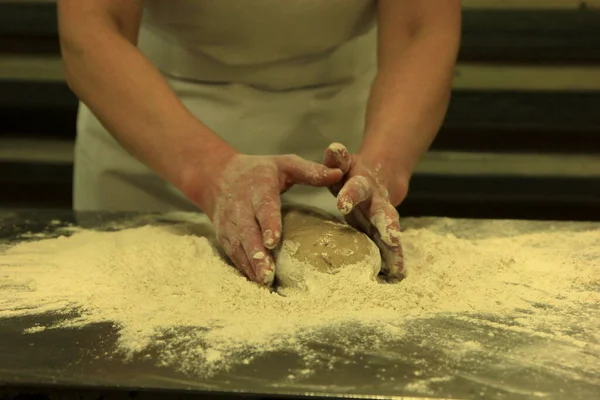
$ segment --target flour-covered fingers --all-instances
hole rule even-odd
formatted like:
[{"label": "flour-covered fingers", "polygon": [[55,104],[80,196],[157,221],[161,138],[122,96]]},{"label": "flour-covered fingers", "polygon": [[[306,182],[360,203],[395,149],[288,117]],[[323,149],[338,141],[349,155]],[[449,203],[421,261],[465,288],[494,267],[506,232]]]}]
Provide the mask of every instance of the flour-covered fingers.
[{"label": "flour-covered fingers", "polygon": [[345,146],[339,143],[333,143],[324,151],[324,165],[331,168],[337,168],[341,169],[344,174],[348,173],[351,167],[352,158],[350,154]]},{"label": "flour-covered fingers", "polygon": [[400,227],[399,216],[395,208],[383,197],[376,193],[368,202],[364,202],[358,205],[346,218],[349,223],[366,233],[375,243],[380,250],[382,258],[382,266],[381,273],[391,282],[405,279],[403,250],[400,240]]},{"label": "flour-covered fingers", "polygon": [[401,245],[401,232],[399,215],[394,206],[381,196],[374,196],[369,209],[367,217],[373,226],[379,233],[383,242],[388,246],[392,247]]},{"label": "flour-covered fingers", "polygon": [[[324,151],[324,165],[330,168],[339,168],[345,174],[351,169],[351,156],[345,146],[338,143],[333,143]],[[337,197],[344,184],[344,180],[343,179],[338,182],[328,187],[329,190],[333,196]]]},{"label": "flour-covered fingers", "polygon": [[253,203],[254,211],[262,233],[262,238],[264,246],[270,250],[276,248],[280,241],[282,229],[281,210],[281,202],[279,193],[274,192],[272,193],[264,193],[254,198]]},{"label": "flour-covered fingers", "polygon": [[264,246],[260,228],[256,222],[246,223],[239,233],[240,240],[254,275],[254,281],[262,285],[271,286],[274,279],[274,272],[275,266],[270,251]]},{"label": "flour-covered fingers", "polygon": [[401,233],[399,215],[394,206],[385,198],[379,195],[375,195],[372,200],[368,210],[362,210],[368,215],[365,215],[369,220],[373,229],[371,236],[375,241],[381,251],[383,262],[382,272],[389,280],[394,281],[401,280],[405,278],[403,249],[401,243]]},{"label": "flour-covered fingers", "polygon": [[252,267],[244,249],[240,242],[236,243],[232,243],[229,246],[225,245],[224,249],[226,253],[233,263],[236,268],[246,276],[249,280],[256,281],[256,275]]},{"label": "flour-covered fingers", "polygon": [[343,176],[343,172],[337,168],[330,168],[324,165],[312,162],[295,155],[277,156],[277,160],[280,171],[283,172],[287,180],[293,184],[301,184],[319,187],[323,187],[330,186],[340,181]]},{"label": "flour-covered fingers", "polygon": [[387,246],[381,239],[380,234],[376,232],[374,240],[380,249],[383,263],[382,266],[382,273],[388,281],[393,282],[399,281],[405,279],[404,259],[402,246],[400,245],[392,247]]},{"label": "flour-covered fingers", "polygon": [[337,197],[337,206],[339,211],[344,215],[348,214],[358,205],[369,200],[373,195],[373,188],[368,179],[362,176],[354,176],[347,181],[346,181],[343,187],[340,191]]},{"label": "flour-covered fingers", "polygon": [[345,217],[346,221],[351,225],[368,235],[375,243],[380,250],[382,261],[381,273],[391,282],[398,281],[404,279],[404,265],[403,250],[401,244],[390,246],[383,241],[379,231],[368,218],[369,212],[369,208],[367,204],[361,204],[352,212]]}]

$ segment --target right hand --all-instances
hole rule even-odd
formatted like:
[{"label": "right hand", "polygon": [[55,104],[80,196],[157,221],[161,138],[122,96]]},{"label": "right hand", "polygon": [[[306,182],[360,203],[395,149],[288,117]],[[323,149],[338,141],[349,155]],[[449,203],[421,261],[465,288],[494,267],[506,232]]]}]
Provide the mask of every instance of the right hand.
[{"label": "right hand", "polygon": [[266,286],[271,286],[274,280],[275,266],[271,251],[278,246],[281,238],[282,224],[280,195],[296,183],[318,187],[329,187],[341,180],[343,175],[341,170],[314,163],[294,155],[266,156],[251,156],[239,154],[232,154],[213,168],[208,175],[204,170],[195,175],[208,177],[203,181],[190,182],[184,193],[202,209],[210,218],[215,228],[217,237],[225,252],[237,268],[251,280]]}]

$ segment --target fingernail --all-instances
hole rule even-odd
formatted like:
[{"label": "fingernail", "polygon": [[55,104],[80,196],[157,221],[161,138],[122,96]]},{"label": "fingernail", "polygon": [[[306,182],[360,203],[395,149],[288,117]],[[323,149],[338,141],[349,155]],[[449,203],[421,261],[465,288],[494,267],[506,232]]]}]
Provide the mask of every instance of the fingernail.
[{"label": "fingernail", "polygon": [[346,150],[346,147],[342,144],[338,142],[333,142],[335,143],[331,143],[328,148],[332,151],[335,152],[340,152]]},{"label": "fingernail", "polygon": [[353,205],[351,201],[347,198],[340,198],[338,201],[338,208],[340,212],[344,215],[346,215],[350,213],[353,209]]},{"label": "fingernail", "polygon": [[263,271],[264,273],[262,281],[262,284],[269,287],[273,285],[275,276],[274,270],[270,269],[268,269]]},{"label": "fingernail", "polygon": [[265,246],[269,249],[273,249],[276,245],[277,241],[274,234],[273,234],[272,230],[266,230],[263,234],[263,242]]},{"label": "fingernail", "polygon": [[271,286],[274,281],[274,266],[271,258],[266,258],[265,260],[257,265],[258,269],[257,274],[262,284],[267,286]]},{"label": "fingernail", "polygon": [[274,280],[273,264],[270,258],[264,252],[260,251],[253,254],[251,259],[259,261],[256,265],[256,273],[257,281],[267,286],[271,286]]}]

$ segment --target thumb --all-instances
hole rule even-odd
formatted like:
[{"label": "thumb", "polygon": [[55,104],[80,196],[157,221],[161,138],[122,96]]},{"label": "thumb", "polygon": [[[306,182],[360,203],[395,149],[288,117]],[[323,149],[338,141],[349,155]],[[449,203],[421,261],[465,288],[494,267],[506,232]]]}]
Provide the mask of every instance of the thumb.
[{"label": "thumb", "polygon": [[350,178],[344,185],[337,195],[337,205],[340,212],[344,215],[348,214],[358,205],[371,199],[374,194],[374,189],[372,184],[370,184],[369,180],[363,176],[358,175]]},{"label": "thumb", "polygon": [[301,184],[319,187],[329,186],[341,180],[343,176],[343,172],[337,168],[330,168],[324,165],[312,162],[295,155],[277,156],[276,161],[280,172],[284,174],[287,181],[293,184]]},{"label": "thumb", "polygon": [[[338,168],[342,170],[344,174],[347,174],[351,168],[352,159],[346,147],[339,143],[331,143],[324,153],[324,165],[331,168]],[[332,196],[337,197],[344,184],[343,179],[342,181],[329,186],[329,191],[334,195]]]},{"label": "thumb", "polygon": [[337,143],[333,143],[324,151],[324,164],[331,168],[338,168],[342,170],[345,174],[349,172],[351,168],[352,161],[352,157],[347,149],[343,144]]}]

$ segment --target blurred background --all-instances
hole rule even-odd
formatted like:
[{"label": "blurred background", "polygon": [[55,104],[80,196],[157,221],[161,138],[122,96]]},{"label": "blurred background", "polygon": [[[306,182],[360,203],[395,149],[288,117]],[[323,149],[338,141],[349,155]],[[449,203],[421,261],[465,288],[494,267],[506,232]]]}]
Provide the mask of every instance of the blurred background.
[{"label": "blurred background", "polygon": [[[410,195],[400,209],[402,215],[427,215],[465,217],[600,220],[600,0],[463,0],[464,10],[463,44],[455,74],[453,99],[445,124],[431,151],[420,165],[412,181]],[[70,208],[73,152],[77,100],[65,84],[58,44],[55,0],[0,0],[0,207],[33,208]]]}]

